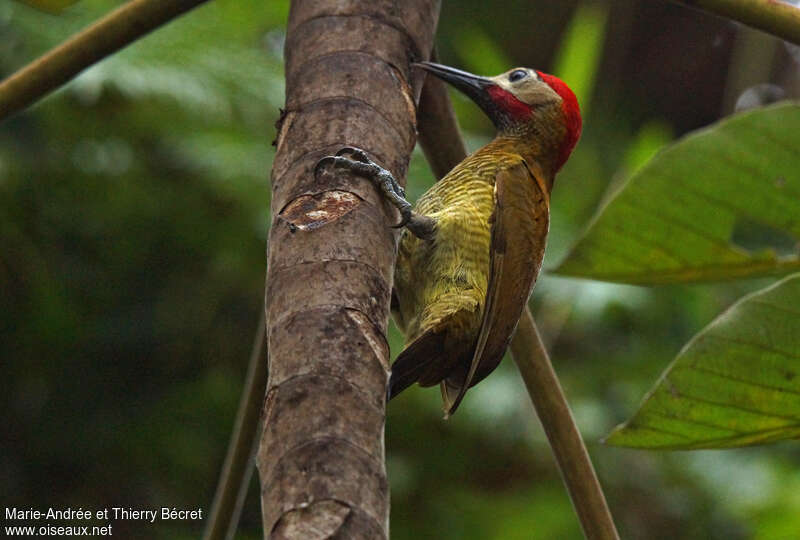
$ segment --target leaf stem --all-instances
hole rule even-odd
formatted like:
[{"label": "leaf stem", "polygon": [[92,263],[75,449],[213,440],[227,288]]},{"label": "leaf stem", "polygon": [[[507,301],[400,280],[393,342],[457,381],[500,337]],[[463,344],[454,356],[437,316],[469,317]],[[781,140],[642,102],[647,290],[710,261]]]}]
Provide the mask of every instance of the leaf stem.
[{"label": "leaf stem", "polygon": [[734,20],[784,39],[800,46],[800,9],[786,2],[775,0],[672,0],[678,3],[713,13]]},{"label": "leaf stem", "polygon": [[[425,81],[421,92],[417,115],[418,142],[436,178],[440,179],[467,155],[466,147],[460,133],[454,110],[445,83],[437,78],[428,76]],[[431,58],[433,62],[438,62],[437,52],[434,48]]]},{"label": "leaf stem", "polygon": [[131,0],[105,16],[0,82],[0,120],[22,110],[73,78],[83,70],[173,19],[208,0]]},{"label": "leaf stem", "polygon": [[558,463],[560,471],[587,539],[608,540],[619,538],[601,487],[582,439],[565,398],[557,376],[554,371],[547,352],[542,342],[530,311],[525,308],[511,343],[511,351]]},{"label": "leaf stem", "polygon": [[220,476],[203,538],[205,540],[234,539],[242,508],[252,476],[255,452],[259,438],[261,409],[267,385],[268,369],[265,313],[262,305],[260,318],[249,361],[247,374],[226,456]]}]

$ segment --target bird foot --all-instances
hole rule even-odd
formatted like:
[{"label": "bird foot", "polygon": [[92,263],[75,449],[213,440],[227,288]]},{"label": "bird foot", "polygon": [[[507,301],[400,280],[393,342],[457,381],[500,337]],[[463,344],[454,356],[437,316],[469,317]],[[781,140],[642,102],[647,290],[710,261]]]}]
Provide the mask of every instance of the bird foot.
[{"label": "bird foot", "polygon": [[405,198],[405,191],[388,170],[378,165],[369,158],[364,151],[351,147],[344,147],[332,156],[326,156],[320,159],[315,168],[315,176],[322,166],[330,164],[334,167],[344,168],[355,174],[371,180],[389,202],[399,210],[401,217],[401,222],[391,227],[396,228],[408,227],[411,232],[421,238],[429,238],[433,234],[435,223],[433,219],[416,213],[412,211],[412,206]]}]

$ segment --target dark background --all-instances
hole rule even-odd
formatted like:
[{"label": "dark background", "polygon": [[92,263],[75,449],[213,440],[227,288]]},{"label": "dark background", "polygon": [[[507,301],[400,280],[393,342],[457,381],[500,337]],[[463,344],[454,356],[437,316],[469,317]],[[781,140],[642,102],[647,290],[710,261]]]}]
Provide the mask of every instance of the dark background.
[{"label": "dark background", "polygon": [[[283,101],[282,56],[287,1],[216,0],[91,69],[61,91],[0,126],[0,499],[4,508],[208,507],[224,454],[263,297],[273,126]],[[443,62],[490,76],[518,64],[554,72],[575,88],[584,110],[584,137],[556,183],[547,261],[551,266],[563,256],[608,190],[669,141],[732,112],[737,100],[755,96],[754,86],[771,82],[779,93],[797,97],[800,54],[779,41],[744,27],[669,3],[637,0],[578,2],[444,0],[437,41]],[[624,538],[793,538],[800,529],[800,452],[794,443],[739,450],[668,453],[602,447],[597,440],[630,415],[658,375],[689,338],[745,292],[765,282],[643,288],[542,276],[531,303]],[[454,419],[443,422],[438,390],[413,388],[390,404],[385,443],[392,490],[392,538],[578,538],[581,533],[542,432],[514,366],[506,361],[494,375],[473,390]],[[0,76],[12,72],[120,2],[84,0],[58,16],[42,13],[18,3],[0,0]],[[195,538],[203,522],[144,523],[112,521],[117,538]],[[491,125],[470,102],[453,95],[471,150],[491,138]],[[257,485],[254,480],[243,516],[242,539],[261,535]],[[421,154],[416,151],[408,185],[412,201],[433,181]],[[394,328],[390,337],[394,354],[403,344]]]}]

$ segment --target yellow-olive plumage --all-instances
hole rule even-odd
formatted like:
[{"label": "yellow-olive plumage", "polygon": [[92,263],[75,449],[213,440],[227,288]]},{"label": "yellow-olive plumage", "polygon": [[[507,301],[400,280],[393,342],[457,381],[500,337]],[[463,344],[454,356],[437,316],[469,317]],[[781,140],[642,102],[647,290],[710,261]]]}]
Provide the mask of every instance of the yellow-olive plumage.
[{"label": "yellow-olive plumage", "polygon": [[580,118],[574,96],[558,79],[539,72],[519,68],[493,78],[478,77],[443,66],[428,64],[420,66],[459,87],[483,108],[499,128],[496,139],[466,158],[419,199],[414,208],[416,214],[432,219],[435,226],[434,234],[420,238],[406,229],[400,240],[394,283],[396,293],[393,315],[406,336],[406,346],[393,366],[389,392],[390,397],[416,381],[425,386],[441,383],[445,410],[451,415],[468,388],[489,374],[500,362],[538,274],[544,253],[549,221],[549,196],[555,175],[576,142],[580,132]]}]

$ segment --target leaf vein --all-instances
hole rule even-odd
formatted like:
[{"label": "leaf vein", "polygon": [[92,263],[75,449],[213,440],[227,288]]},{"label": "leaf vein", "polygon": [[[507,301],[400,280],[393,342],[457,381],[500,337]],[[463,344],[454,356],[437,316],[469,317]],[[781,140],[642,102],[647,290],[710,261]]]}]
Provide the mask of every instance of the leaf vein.
[{"label": "leaf vein", "polygon": [[773,413],[766,412],[730,403],[718,402],[682,393],[680,393],[680,397],[685,399],[719,407],[730,408],[765,417],[771,417],[797,422],[798,418],[790,416],[780,415]]},{"label": "leaf vein", "polygon": [[725,336],[713,333],[707,333],[702,336],[705,339],[715,339],[719,341],[724,341],[767,351],[782,356],[791,360],[796,360],[800,359],[795,353],[789,352],[761,343],[755,343],[727,336]]},{"label": "leaf vein", "polygon": [[751,381],[720,372],[707,368],[694,365],[690,365],[688,366],[677,366],[673,369],[682,369],[698,371],[702,373],[707,373],[715,376],[747,385],[774,391],[784,392],[790,394],[800,396],[800,391],[768,385]]},{"label": "leaf vein", "polygon": [[788,307],[775,304],[761,300],[750,299],[749,303],[765,306],[769,307],[776,310],[800,316],[800,310],[792,309]]},{"label": "leaf vein", "polygon": [[[732,432],[736,434],[745,434],[750,432],[745,431],[741,431],[728,426],[724,426],[685,417],[681,416],[681,417],[672,416],[655,410],[650,410],[647,414],[655,415],[671,420],[693,424],[700,426],[723,430]],[[688,439],[693,437],[687,436]]]}]

